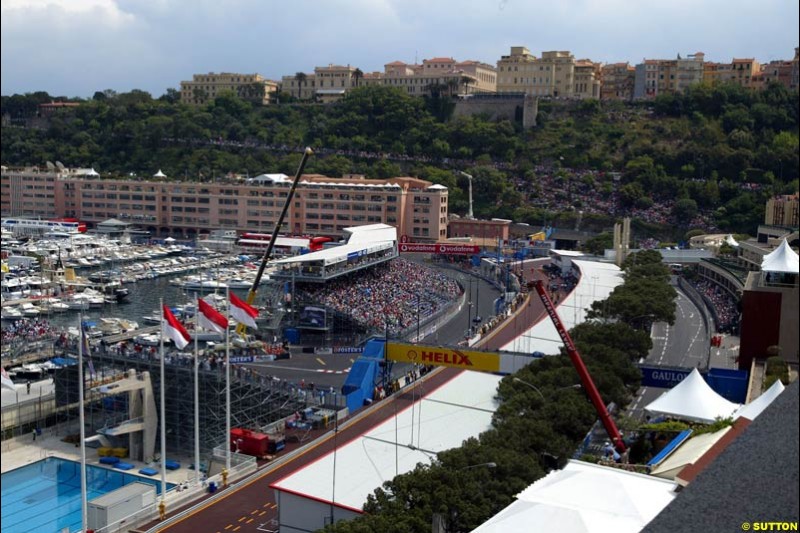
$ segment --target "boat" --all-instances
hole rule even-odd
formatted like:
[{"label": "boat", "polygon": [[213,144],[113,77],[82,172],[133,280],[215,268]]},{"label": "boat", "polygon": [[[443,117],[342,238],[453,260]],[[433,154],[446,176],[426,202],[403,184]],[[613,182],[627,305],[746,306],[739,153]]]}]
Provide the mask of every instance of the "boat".
[{"label": "boat", "polygon": [[27,302],[20,305],[19,310],[24,316],[29,317],[34,317],[40,315],[40,309],[36,306],[29,302]]},{"label": "boat", "polygon": [[0,313],[0,317],[3,321],[7,321],[11,322],[23,319],[24,317],[21,311],[13,307],[3,307]]}]

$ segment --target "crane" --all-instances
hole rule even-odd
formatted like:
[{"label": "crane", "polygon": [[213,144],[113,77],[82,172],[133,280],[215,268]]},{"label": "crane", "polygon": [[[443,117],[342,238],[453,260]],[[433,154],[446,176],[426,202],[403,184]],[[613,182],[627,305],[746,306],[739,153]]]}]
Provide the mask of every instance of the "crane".
[{"label": "crane", "polygon": [[552,301],[546,292],[543,280],[535,280],[534,287],[563,342],[573,365],[578,373],[582,385],[586,391],[610,439],[619,453],[624,453],[626,448],[621,435],[605,405],[582,359],[569,334],[564,327]]},{"label": "crane", "polygon": [[[277,220],[270,239],[253,283],[247,295],[246,302],[252,306],[255,299],[258,287],[276,242],[279,231],[290,206],[298,183],[309,157],[314,153],[310,147],[306,147],[304,152],[278,220]],[[243,335],[246,331],[246,326],[240,323],[237,327],[237,333]]]}]

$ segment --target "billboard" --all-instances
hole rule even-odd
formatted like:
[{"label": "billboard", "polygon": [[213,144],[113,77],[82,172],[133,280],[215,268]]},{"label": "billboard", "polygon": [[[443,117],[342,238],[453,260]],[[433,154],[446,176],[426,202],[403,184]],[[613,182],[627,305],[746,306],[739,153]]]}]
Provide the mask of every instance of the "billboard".
[{"label": "billboard", "polygon": [[500,372],[500,355],[496,353],[489,353],[471,350],[464,350],[423,345],[389,343],[387,349],[387,359],[397,362],[412,363],[428,365],[445,366],[470,370],[493,372]]},{"label": "billboard", "polygon": [[452,244],[443,244],[437,243],[433,244],[419,243],[399,243],[398,248],[400,253],[434,253],[448,255],[471,255],[479,253],[480,247],[476,245]]},{"label": "billboard", "polygon": [[642,373],[642,378],[641,387],[672,388],[677,385],[691,373],[692,368],[668,367],[653,365],[638,365]]},{"label": "billboard", "polygon": [[323,308],[307,306],[306,305],[300,313],[298,321],[298,327],[308,329],[326,329],[326,310]]}]

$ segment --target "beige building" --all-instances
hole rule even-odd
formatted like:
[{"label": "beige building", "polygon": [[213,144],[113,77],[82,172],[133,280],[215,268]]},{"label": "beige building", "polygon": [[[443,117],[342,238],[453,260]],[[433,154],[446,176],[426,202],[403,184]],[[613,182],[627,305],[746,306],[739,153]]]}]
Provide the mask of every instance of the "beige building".
[{"label": "beige building", "polygon": [[793,195],[776,196],[769,199],[766,204],[765,215],[765,225],[780,226],[795,228],[800,227],[799,204],[800,194],[796,193]]},{"label": "beige building", "polygon": [[182,81],[180,93],[181,103],[195,105],[202,105],[213,99],[223,91],[232,91],[241,97],[265,105],[270,103],[278,88],[277,82],[265,79],[260,74],[212,73],[205,74],[194,74],[192,81]]},{"label": "beige building", "polygon": [[748,89],[756,89],[760,88],[762,84],[759,80],[759,75],[761,71],[761,66],[759,62],[753,58],[741,59],[734,58],[730,63],[724,63],[708,62],[703,65],[703,81],[714,85],[720,83],[732,83]]},{"label": "beige building", "polygon": [[435,58],[425,60],[420,64],[407,64],[398,60],[384,65],[384,72],[363,73],[359,68],[348,66],[344,67],[331,65],[327,67],[316,67],[314,74],[303,74],[283,77],[283,91],[301,100],[334,101],[345,95],[350,89],[360,86],[382,85],[402,88],[411,96],[424,96],[436,92],[447,95],[482,93],[494,92],[496,85],[496,75],[494,66],[476,61],[458,62],[452,58]]},{"label": "beige building", "polygon": [[698,52],[683,58],[679,55],[674,60],[647,59],[636,67],[634,86],[634,99],[652,99],[661,94],[673,94],[680,93],[693,84],[702,82],[704,78],[704,65],[705,61],[703,52]]},{"label": "beige building", "polygon": [[[537,58],[525,47],[517,46],[511,48],[510,54],[502,57],[497,63],[497,93],[524,93],[536,96],[563,97],[575,97],[575,70],[576,62],[574,56],[569,51],[553,51],[543,52],[541,58]],[[596,71],[596,67],[590,67],[583,65],[584,75],[581,82],[587,84],[587,92],[594,91],[594,81],[586,78],[587,70]],[[599,74],[594,73],[594,78],[599,78]],[[596,91],[599,98],[599,84]],[[587,60],[582,60],[588,63],[592,63]]]},{"label": "beige building", "polygon": [[574,85],[574,97],[582,99],[591,98],[596,99],[600,99],[601,95],[601,81],[602,75],[600,63],[595,63],[587,59],[582,59],[575,62],[574,71],[575,82]]},{"label": "beige building", "polygon": [[630,101],[633,97],[633,92],[635,77],[635,68],[627,63],[608,64],[603,66],[601,72],[602,83],[601,84],[601,99],[608,100],[613,100]]},{"label": "beige building", "polygon": [[[109,178],[70,170],[8,169],[3,167],[0,183],[0,207],[4,216],[53,217],[73,217],[90,224],[97,224],[111,218],[134,223],[156,235],[174,234],[189,237],[219,229],[265,232],[273,229],[291,185],[291,179],[281,174],[260,176],[250,179],[229,178],[222,182],[206,183],[174,181],[165,183],[164,178],[148,180]],[[285,233],[336,236],[342,235],[345,227],[377,223],[385,223],[396,227],[400,235],[408,235],[421,242],[444,240],[447,232],[448,192],[446,187],[412,177],[400,177],[382,180],[353,176],[334,178],[318,175],[303,175],[284,223]]]}]

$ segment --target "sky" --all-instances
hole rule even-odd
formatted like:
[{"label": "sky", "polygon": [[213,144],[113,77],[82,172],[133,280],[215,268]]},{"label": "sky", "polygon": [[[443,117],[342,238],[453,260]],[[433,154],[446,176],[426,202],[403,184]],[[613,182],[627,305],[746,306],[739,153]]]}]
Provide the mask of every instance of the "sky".
[{"label": "sky", "polygon": [[525,46],[536,56],[547,50],[569,50],[577,57],[602,62],[641,62],[643,58],[666,59],[701,51],[708,61],[729,61],[734,57],[753,57],[762,62],[792,58],[799,39],[800,2],[796,0],[475,0],[85,0],[2,0],[0,7],[0,94],[6,95],[44,90],[54,96],[91,97],[95,91],[142,89],[157,97],[196,74],[212,72],[258,73],[272,80],[327,64],[353,65],[365,72],[382,71],[384,64],[397,60],[409,62],[435,57],[479,60],[492,65],[513,46]]}]

